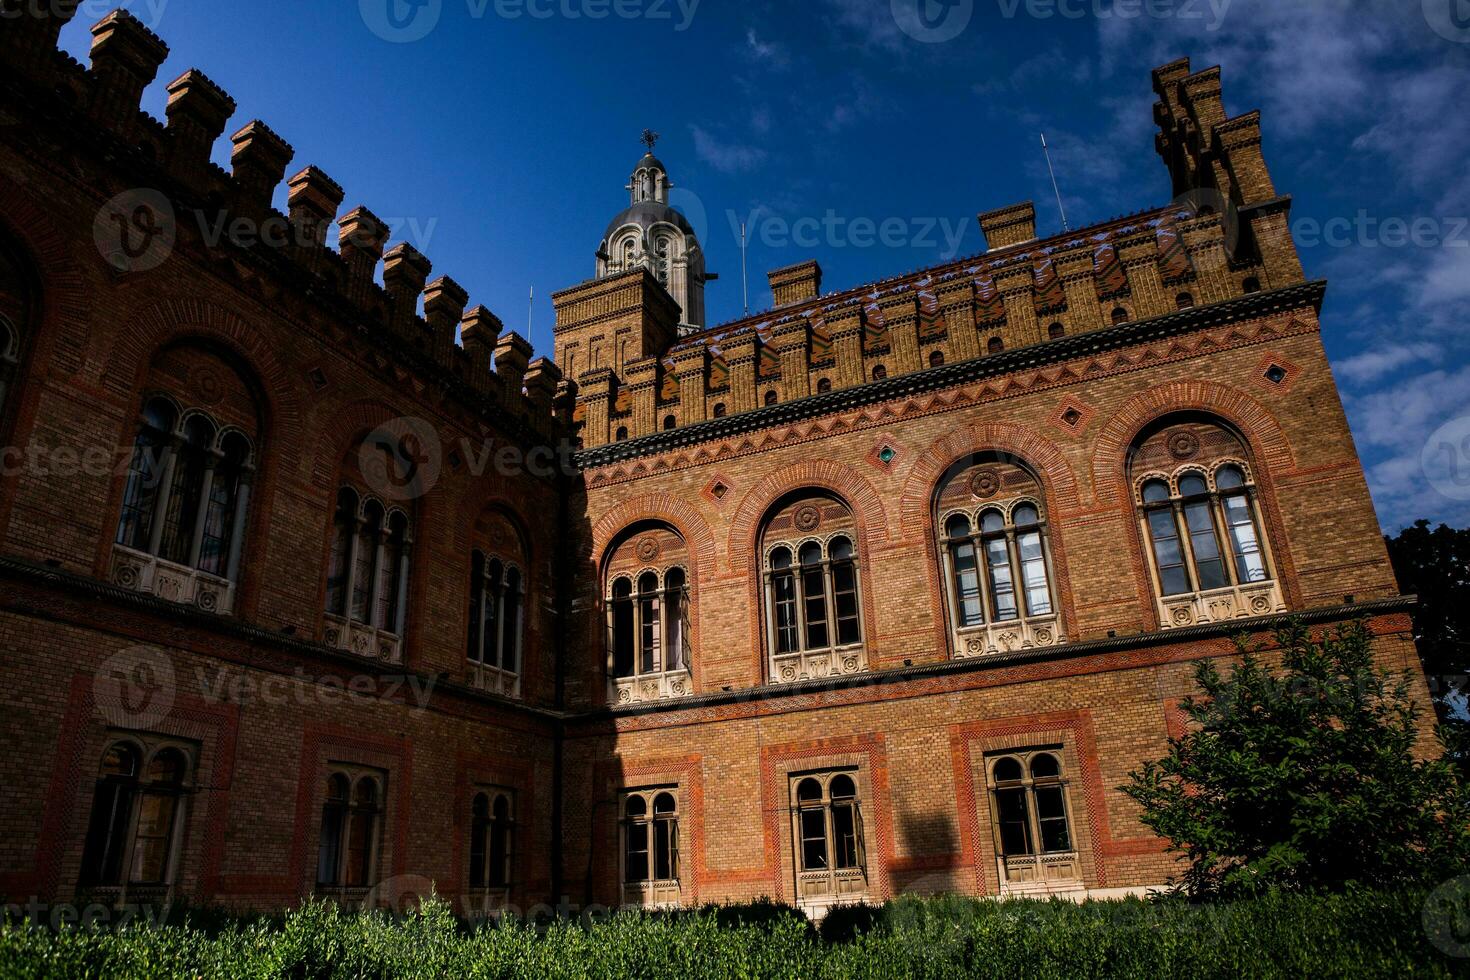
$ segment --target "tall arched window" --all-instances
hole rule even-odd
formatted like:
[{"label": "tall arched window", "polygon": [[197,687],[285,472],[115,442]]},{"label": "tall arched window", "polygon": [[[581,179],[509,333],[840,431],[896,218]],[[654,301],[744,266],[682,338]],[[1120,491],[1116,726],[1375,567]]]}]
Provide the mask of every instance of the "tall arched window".
[{"label": "tall arched window", "polygon": [[326,643],[361,655],[399,663],[407,609],[409,566],[412,541],[410,518],[406,513],[348,485],[338,491],[328,555],[324,634]]},{"label": "tall arched window", "polygon": [[799,905],[827,904],[840,900],[856,900],[867,888],[865,844],[862,811],[854,773],[839,771],[799,776],[792,780],[793,839],[796,857],[796,894]]},{"label": "tall arched window", "polygon": [[499,892],[503,898],[511,886],[514,855],[514,793],[504,789],[486,789],[476,793],[472,803],[472,813],[469,880],[471,890],[475,892]]},{"label": "tall arched window", "polygon": [[1050,535],[1041,484],[1030,469],[1013,459],[996,454],[983,454],[957,463],[942,482],[937,495],[936,518],[956,657],[969,657],[1064,642],[1057,602]]},{"label": "tall arched window", "polygon": [[764,525],[762,537],[766,629],[772,679],[787,681],[857,672],[865,668],[856,521],[844,502],[821,495],[798,495],[777,508]]},{"label": "tall arched window", "polygon": [[318,888],[338,890],[367,889],[375,883],[383,799],[383,774],[373,771],[343,769],[332,772],[328,777],[321,818],[317,880]]},{"label": "tall arched window", "polygon": [[519,696],[522,667],[526,657],[525,575],[521,565],[525,551],[520,534],[504,514],[492,511],[484,515],[475,526],[475,538],[483,546],[473,549],[471,561],[468,654],[471,682],[481,688],[512,697]]},{"label": "tall arched window", "polygon": [[232,611],[243,549],[245,524],[255,463],[255,450],[248,435],[201,410],[181,410],[173,400],[159,394],[145,401],[134,441],[115,541],[112,575],[114,583],[179,602],[190,603],[211,612],[227,613]]},{"label": "tall arched window", "polygon": [[676,791],[672,788],[633,791],[626,793],[622,802],[621,858],[624,903],[638,905],[663,905],[677,903],[680,897],[679,874],[679,815]]},{"label": "tall arched window", "polygon": [[135,741],[130,739],[112,744],[104,753],[97,779],[82,860],[81,883],[86,888],[156,888],[172,884],[177,858],[178,836],[183,820],[184,801],[189,790],[192,752],[189,746],[166,741]]},{"label": "tall arched window", "polygon": [[1275,579],[1247,446],[1238,434],[1208,417],[1180,416],[1157,423],[1141,434],[1130,453],[1129,469],[1162,627],[1168,628],[1283,611],[1283,596]]},{"label": "tall arched window", "polygon": [[1081,868],[1073,831],[1067,781],[1064,777],[1059,748],[1010,752],[987,759],[987,781],[991,796],[991,811],[997,847],[998,870],[1003,887],[1074,886],[1081,880]]},{"label": "tall arched window", "polygon": [[607,588],[606,592],[609,696],[614,703],[631,703],[685,696],[692,693],[691,660],[692,636],[690,582],[688,568],[691,558],[681,537],[669,527],[656,525],[631,529],[611,551],[606,564]]}]

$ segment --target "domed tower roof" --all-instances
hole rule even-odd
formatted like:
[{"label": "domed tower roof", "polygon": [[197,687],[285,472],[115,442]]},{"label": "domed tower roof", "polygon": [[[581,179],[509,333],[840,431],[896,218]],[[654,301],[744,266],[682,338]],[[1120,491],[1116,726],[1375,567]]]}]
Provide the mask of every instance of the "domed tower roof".
[{"label": "domed tower roof", "polygon": [[631,225],[637,225],[645,234],[658,224],[670,224],[684,234],[692,236],[697,234],[685,216],[669,205],[655,200],[647,200],[633,204],[613,218],[607,227],[602,238],[604,247],[618,229]]}]

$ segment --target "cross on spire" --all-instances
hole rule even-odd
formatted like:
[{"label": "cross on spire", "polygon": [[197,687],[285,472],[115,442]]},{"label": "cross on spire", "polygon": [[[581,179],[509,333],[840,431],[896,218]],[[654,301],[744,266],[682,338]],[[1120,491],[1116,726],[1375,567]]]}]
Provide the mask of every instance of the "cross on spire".
[{"label": "cross on spire", "polygon": [[647,147],[651,154],[660,138],[660,134],[650,129],[645,129],[642,133],[640,139]]}]

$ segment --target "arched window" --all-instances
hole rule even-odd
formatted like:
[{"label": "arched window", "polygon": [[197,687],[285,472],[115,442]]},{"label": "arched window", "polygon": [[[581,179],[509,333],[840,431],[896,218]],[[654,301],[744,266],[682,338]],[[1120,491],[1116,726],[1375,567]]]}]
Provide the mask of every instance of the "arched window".
[{"label": "arched window", "polygon": [[1141,533],[1145,541],[1164,628],[1281,611],[1284,606],[1274,578],[1247,447],[1238,434],[1207,418],[1186,416],[1163,420],[1144,432],[1131,450],[1129,470],[1134,486]]},{"label": "arched window", "polygon": [[681,537],[667,526],[647,526],[630,530],[608,556],[606,594],[610,697],[618,704],[686,696],[692,692],[691,669],[692,626],[691,619],[691,593],[687,566],[691,558]]},{"label": "arched window", "polygon": [[796,886],[798,902],[802,904],[823,903],[860,896],[866,889],[866,859],[862,810],[854,772],[836,771],[799,776],[792,779],[793,838],[796,852]]},{"label": "arched window", "polygon": [[1243,292],[1247,294],[1251,294],[1260,292],[1262,288],[1259,278],[1252,276],[1245,279],[1242,284]]},{"label": "arched window", "polygon": [[1195,306],[1195,300],[1191,293],[1187,292],[1180,292],[1176,297],[1176,307],[1179,311],[1191,308]]},{"label": "arched window", "polygon": [[625,441],[629,438],[629,429],[625,426],[621,426],[616,430],[615,440],[620,442]]},{"label": "arched window", "polygon": [[228,613],[232,609],[244,543],[245,522],[254,471],[255,450],[248,435],[236,428],[223,425],[211,414],[196,410],[181,411],[171,399],[158,395],[144,402],[134,440],[115,541],[112,576],[115,583],[215,612]]},{"label": "arched window", "polygon": [[1064,325],[1060,322],[1052,322],[1048,328],[1048,339],[1057,339],[1065,336],[1066,332]]},{"label": "arched window", "polygon": [[773,680],[785,681],[856,672],[866,667],[863,644],[856,524],[848,507],[836,498],[802,495],[779,507],[765,525],[762,537],[765,560],[764,581],[768,643]]},{"label": "arched window", "polygon": [[381,773],[358,770],[338,770],[328,776],[321,818],[317,880],[318,887],[330,889],[367,889],[376,881],[378,842],[383,803],[383,777]]},{"label": "arched window", "polygon": [[511,790],[491,788],[477,792],[472,802],[469,883],[471,890],[477,892],[506,892],[511,887],[514,849],[514,794]]},{"label": "arched window", "polygon": [[763,398],[764,404],[766,407],[777,405],[779,398],[778,393],[773,389],[771,389],[766,391]]},{"label": "arched window", "polygon": [[678,902],[679,898],[679,811],[676,792],[673,788],[629,791],[622,800],[622,878],[625,904],[662,905]]},{"label": "arched window", "polygon": [[884,380],[887,376],[887,371],[885,366],[880,364],[874,367],[872,371],[872,379],[875,381]]},{"label": "arched window", "polygon": [[663,424],[663,430],[668,431],[673,430],[677,425],[676,415],[670,414],[664,417]]},{"label": "arched window", "polygon": [[1080,881],[1081,875],[1068,798],[1068,785],[1063,776],[1060,748],[1012,752],[987,759],[987,776],[998,851],[997,856],[1003,885]]},{"label": "arched window", "polygon": [[515,564],[476,549],[472,554],[470,598],[468,658],[471,665],[471,679],[476,686],[510,696],[518,696],[522,657],[524,622],[524,595],[523,574]]},{"label": "arched window", "polygon": [[939,488],[936,511],[956,656],[966,657],[1063,642],[1056,601],[1050,539],[1040,482],[1028,468],[1009,458],[986,453],[958,464]]},{"label": "arched window", "polygon": [[827,377],[823,377],[817,381],[817,393],[826,393],[831,391],[832,387],[831,379]]},{"label": "arched window", "polygon": [[998,354],[1004,350],[1004,341],[999,337],[991,337],[987,344],[987,352],[990,354]]},{"label": "arched window", "polygon": [[129,886],[164,886],[172,883],[184,802],[189,786],[192,753],[183,745],[165,742],[149,743],[129,740],[115,743],[104,752],[97,780],[82,861],[81,882],[85,887],[122,888]]},{"label": "arched window", "polygon": [[347,485],[338,491],[327,564],[325,635],[326,643],[361,655],[398,663],[407,611],[409,567],[412,539],[409,515]]},{"label": "arched window", "polygon": [[727,411],[725,403],[719,402],[714,405],[712,414],[714,418],[720,418],[725,416]]},{"label": "arched window", "polygon": [[945,362],[945,358],[943,352],[938,350],[934,350],[929,354],[928,363],[931,368],[942,366]]},{"label": "arched window", "polygon": [[1111,316],[1111,320],[1114,325],[1120,325],[1129,321],[1130,317],[1128,310],[1122,306],[1118,306],[1113,309]]}]

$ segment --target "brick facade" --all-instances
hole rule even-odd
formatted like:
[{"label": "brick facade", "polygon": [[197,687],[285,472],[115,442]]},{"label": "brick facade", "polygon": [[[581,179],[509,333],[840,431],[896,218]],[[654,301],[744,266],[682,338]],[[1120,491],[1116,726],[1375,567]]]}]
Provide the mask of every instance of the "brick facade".
[{"label": "brick facade", "polygon": [[[166,126],[135,110],[168,49],[125,13],[99,23],[90,72],[54,50],[66,3],[0,25],[10,124],[0,135],[0,312],[18,337],[0,404],[0,663],[5,792],[0,805],[0,895],[61,901],[99,890],[86,868],[108,746],[180,744],[190,760],[163,881],[131,888],[236,905],[278,905],[322,889],[373,902],[429,887],[465,902],[625,901],[628,791],[668,792],[678,821],[647,824],[677,872],[645,893],[686,902],[809,895],[808,907],[914,891],[1110,893],[1164,882],[1171,863],[1117,787],[1177,731],[1194,659],[1227,656],[1240,629],[1262,638],[1289,612],[1320,626],[1367,616],[1385,665],[1411,673],[1417,698],[1429,698],[1319,332],[1323,283],[1305,281],[1261,153],[1258,116],[1226,117],[1216,70],[1158,69],[1160,148],[1179,197],[1173,205],[1043,242],[1025,204],[982,214],[991,252],[934,269],[823,296],[815,262],[773,272],[776,310],[676,338],[677,305],[643,270],[558,293],[557,364],[542,359],[408,245],[388,249],[382,224],[362,207],[342,217],[339,248],[324,245],[345,195],[314,167],[291,177],[288,215],[268,205],[294,151],[259,122],[235,134],[232,174],[208,162],[235,104],[196,70],[172,83]],[[1213,479],[1219,459],[1245,472],[1264,576],[1203,595],[1163,596],[1142,485],[1163,464],[1187,475]],[[140,493],[129,469],[142,416],[156,397],[249,443],[243,525],[205,501],[200,514],[160,505],[154,537],[119,538]],[[1004,842],[996,759],[1039,750],[1055,756],[1064,789],[1067,847],[1023,856]],[[980,529],[994,501],[1010,501],[1008,537],[976,539],[1030,587],[1012,625],[992,577],[982,624],[961,622],[958,558],[941,520],[957,513]],[[474,799],[486,787],[515,800],[507,889],[477,886]],[[803,780],[815,773],[827,789],[831,896],[807,866]],[[371,823],[331,848],[334,771],[375,786]],[[820,550],[784,648],[780,549],[800,564],[809,544]],[[222,217],[286,231],[281,241],[209,236]],[[349,867],[363,846],[369,876],[324,886],[325,865]],[[167,561],[153,545],[190,536],[196,555]]]}]

